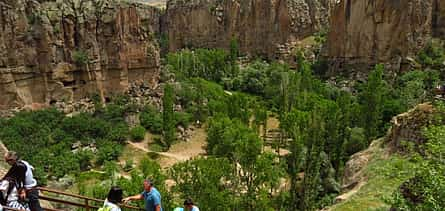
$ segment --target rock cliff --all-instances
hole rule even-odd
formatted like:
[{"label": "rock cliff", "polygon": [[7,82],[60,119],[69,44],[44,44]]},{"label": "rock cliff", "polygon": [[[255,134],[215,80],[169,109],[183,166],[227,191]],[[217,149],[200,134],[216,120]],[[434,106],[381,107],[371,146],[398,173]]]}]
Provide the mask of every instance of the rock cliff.
[{"label": "rock cliff", "polygon": [[330,71],[337,73],[347,69],[354,72],[366,72],[377,63],[385,63],[391,70],[404,70],[404,64],[408,57],[413,57],[419,50],[423,48],[430,38],[434,36],[445,38],[445,0],[341,0],[334,10],[331,20],[331,24],[328,39],[327,56],[331,66]]},{"label": "rock cliff", "polygon": [[220,48],[229,48],[232,39],[236,39],[239,43],[240,49],[242,53],[274,59],[288,54],[293,45],[298,41],[328,26],[330,11],[334,4],[335,0],[187,0],[168,0],[166,14],[164,19],[166,23],[165,30],[168,35],[169,50],[174,51],[185,47]]},{"label": "rock cliff", "polygon": [[23,106],[47,104],[58,101],[74,101],[94,93],[100,94],[103,100],[107,95],[125,92],[131,82],[144,80],[155,86],[159,73],[159,51],[153,34],[159,29],[159,11],[153,8],[136,4],[129,4],[108,0],[2,0],[0,4],[0,97],[0,109]]}]

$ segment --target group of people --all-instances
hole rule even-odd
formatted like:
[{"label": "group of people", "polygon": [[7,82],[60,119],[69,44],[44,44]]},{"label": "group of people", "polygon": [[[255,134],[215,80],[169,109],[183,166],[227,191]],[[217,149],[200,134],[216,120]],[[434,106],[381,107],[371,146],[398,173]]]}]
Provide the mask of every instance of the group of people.
[{"label": "group of people", "polygon": [[[29,211],[42,211],[39,201],[39,192],[37,188],[37,182],[33,175],[33,167],[28,162],[21,160],[17,153],[13,151],[10,151],[4,154],[4,159],[11,167],[5,175],[0,181],[0,203],[1,205],[17,209]],[[129,197],[123,198],[123,191],[120,187],[116,186],[111,187],[103,206],[99,211],[121,211],[119,204],[135,200],[145,200],[145,211],[163,211],[161,201],[161,195],[157,189],[153,186],[153,182],[147,178],[143,183],[144,190],[139,194]],[[191,199],[186,199],[184,202],[184,207],[178,207],[173,211],[199,211],[199,207],[195,206]]]},{"label": "group of people", "polygon": [[20,159],[17,153],[13,151],[10,151],[4,154],[4,159],[11,167],[9,170],[1,180],[0,184],[1,200],[2,205],[22,210],[38,211],[42,210],[38,199],[39,197],[39,193],[37,189],[37,182],[33,175],[33,167],[27,162]]},{"label": "group of people", "polygon": [[[122,189],[117,186],[113,186],[110,190],[102,208],[101,207],[100,211],[121,211],[121,210],[118,204],[122,202],[127,203],[134,200],[145,200],[145,211],[163,211],[161,203],[161,196],[158,190],[153,186],[153,182],[147,178],[143,183],[144,189],[140,194],[138,194],[124,198],[122,197],[123,193]],[[174,211],[199,211],[198,207],[194,205],[193,201],[189,198],[184,201],[184,207],[179,207],[174,209]]]}]

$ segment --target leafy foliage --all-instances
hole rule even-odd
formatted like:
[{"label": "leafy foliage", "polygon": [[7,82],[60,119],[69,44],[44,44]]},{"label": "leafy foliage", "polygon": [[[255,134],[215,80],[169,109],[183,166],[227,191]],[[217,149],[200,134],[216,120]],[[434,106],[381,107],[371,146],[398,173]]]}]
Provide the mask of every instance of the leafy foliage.
[{"label": "leafy foliage", "polygon": [[[81,170],[85,170],[89,168],[94,157],[96,158],[98,163],[102,163],[103,161],[116,159],[121,150],[122,137],[126,137],[128,129],[124,123],[120,126],[88,114],[81,114],[70,117],[66,117],[60,112],[54,109],[31,112],[21,112],[11,119],[4,120],[0,132],[0,137],[4,142],[8,149],[16,151],[22,155],[23,159],[29,161],[40,173],[45,172],[45,174],[37,175],[41,178],[47,176],[62,177],[67,174],[72,173],[77,173]],[[96,145],[98,152],[95,156],[90,152],[82,150],[77,153],[71,152],[71,146],[78,141],[84,146],[92,144]]]},{"label": "leafy foliage", "polygon": [[140,118],[141,124],[144,128],[148,129],[151,132],[157,134],[161,134],[162,132],[162,125],[163,123],[162,116],[160,112],[156,110],[156,108],[149,106],[148,106],[144,108],[140,114]]},{"label": "leafy foliage", "polygon": [[198,77],[203,78],[210,81],[220,82],[226,77],[230,77],[233,73],[232,74],[233,69],[230,55],[223,50],[215,49],[197,49],[193,51],[188,50],[184,50],[178,53],[170,54],[167,55],[166,59],[169,69],[176,73],[176,76],[183,79],[188,78],[193,78]]},{"label": "leafy foliage", "polygon": [[130,136],[132,140],[137,141],[142,141],[144,139],[146,131],[144,127],[140,126],[137,126],[133,128],[130,131]]},{"label": "leafy foliage", "polygon": [[426,129],[424,133],[428,140],[425,146],[424,157],[418,168],[414,177],[402,184],[399,191],[394,193],[393,206],[400,210],[441,210],[445,205],[445,166],[443,162],[443,156],[445,152],[444,140],[445,130],[445,126],[440,125],[438,126],[432,126]]},{"label": "leafy foliage", "polygon": [[163,133],[164,141],[168,148],[169,148],[175,139],[175,133],[176,131],[174,115],[174,101],[175,97],[174,92],[172,85],[168,84],[164,87],[163,106],[163,113],[162,111],[163,119]]}]

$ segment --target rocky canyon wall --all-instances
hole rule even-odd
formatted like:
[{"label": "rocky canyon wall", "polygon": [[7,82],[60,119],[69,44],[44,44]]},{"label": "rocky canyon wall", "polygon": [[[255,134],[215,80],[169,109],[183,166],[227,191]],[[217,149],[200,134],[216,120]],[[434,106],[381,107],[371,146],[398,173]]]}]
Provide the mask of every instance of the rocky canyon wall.
[{"label": "rocky canyon wall", "polygon": [[330,12],[335,0],[168,0],[166,14],[164,18],[166,25],[164,29],[168,35],[169,51],[175,51],[184,47],[201,48],[229,48],[231,39],[237,39],[242,53],[274,59],[279,58],[284,54],[290,54],[289,49],[296,42],[328,26]]},{"label": "rocky canyon wall", "polygon": [[100,94],[103,100],[108,95],[125,92],[128,88],[130,83],[137,81],[145,81],[154,86],[157,82],[160,63],[158,47],[154,35],[159,29],[159,21],[160,13],[157,9],[136,4],[126,4],[111,0],[39,0],[0,0],[0,109],[32,105],[47,104],[57,101],[74,101],[94,93]]},{"label": "rocky canyon wall", "polygon": [[328,36],[327,57],[330,62],[330,71],[336,73],[348,70],[355,73],[368,72],[377,63],[384,63],[390,69],[397,71],[405,70],[407,66],[405,62],[409,61],[409,57],[413,58],[425,45],[432,37],[445,38],[445,0],[341,0],[334,10],[331,20],[330,32]]}]

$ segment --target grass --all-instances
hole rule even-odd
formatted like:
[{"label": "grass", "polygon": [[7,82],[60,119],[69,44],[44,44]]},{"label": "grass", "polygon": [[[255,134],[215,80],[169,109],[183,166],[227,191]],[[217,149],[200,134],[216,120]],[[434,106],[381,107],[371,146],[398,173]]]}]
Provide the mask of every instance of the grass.
[{"label": "grass", "polygon": [[392,155],[386,158],[384,150],[380,148],[380,149],[376,151],[374,156],[364,171],[365,178],[368,178],[367,182],[353,195],[348,199],[333,206],[331,210],[347,211],[364,210],[389,210],[390,206],[387,202],[391,197],[394,191],[396,191],[402,183],[414,175],[417,164],[413,162],[407,157],[403,157],[399,155]]},{"label": "grass", "polygon": [[119,158],[120,163],[124,163],[128,160],[133,160],[134,164],[138,165],[141,160],[148,155],[147,154],[147,153],[139,149],[137,149],[127,144],[124,148],[122,153],[120,157]]}]

